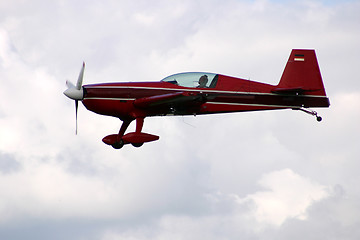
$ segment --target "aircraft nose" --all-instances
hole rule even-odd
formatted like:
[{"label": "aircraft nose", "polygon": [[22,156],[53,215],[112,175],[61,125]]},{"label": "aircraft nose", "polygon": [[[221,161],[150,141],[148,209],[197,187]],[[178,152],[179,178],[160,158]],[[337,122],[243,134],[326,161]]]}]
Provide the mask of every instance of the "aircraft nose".
[{"label": "aircraft nose", "polygon": [[71,99],[76,100],[81,100],[83,99],[84,91],[83,93],[83,88],[82,88],[79,90],[75,88],[69,88],[63,92],[64,94],[65,95]]}]

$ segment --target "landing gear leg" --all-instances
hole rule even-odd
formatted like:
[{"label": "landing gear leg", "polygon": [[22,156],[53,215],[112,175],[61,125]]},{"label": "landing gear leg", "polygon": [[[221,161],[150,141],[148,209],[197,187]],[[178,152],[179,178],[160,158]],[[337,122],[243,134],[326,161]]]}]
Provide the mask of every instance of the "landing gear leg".
[{"label": "landing gear leg", "polygon": [[[141,133],[143,126],[144,122],[144,118],[142,117],[138,117],[140,118],[136,118],[136,131],[134,132],[138,133]],[[145,143],[133,143],[131,144],[135,147],[140,147]]]},{"label": "landing gear leg", "polygon": [[117,136],[117,141],[111,146],[115,149],[121,149],[124,145],[124,141],[122,139],[123,136],[128,127],[132,121],[133,120],[124,120]]},{"label": "landing gear leg", "polygon": [[296,110],[300,110],[304,112],[313,116],[316,116],[316,120],[319,122],[322,121],[322,117],[318,115],[319,114],[315,111],[310,109],[298,108],[300,109],[294,109]]},{"label": "landing gear leg", "polygon": [[124,120],[122,125],[119,131],[118,136],[118,140],[121,139],[128,127],[132,121],[133,120]]},{"label": "landing gear leg", "polygon": [[136,118],[136,133],[140,133],[142,130],[144,122],[144,118],[140,117],[138,118]]}]

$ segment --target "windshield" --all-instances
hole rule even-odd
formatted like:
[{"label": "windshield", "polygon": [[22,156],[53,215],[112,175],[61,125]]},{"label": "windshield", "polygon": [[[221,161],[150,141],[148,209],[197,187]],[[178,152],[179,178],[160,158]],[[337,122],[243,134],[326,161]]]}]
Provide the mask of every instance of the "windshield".
[{"label": "windshield", "polygon": [[167,77],[160,81],[167,82],[184,87],[197,88],[213,88],[215,87],[217,82],[218,76],[217,74],[200,72],[191,72],[187,73],[181,73],[172,75]]}]

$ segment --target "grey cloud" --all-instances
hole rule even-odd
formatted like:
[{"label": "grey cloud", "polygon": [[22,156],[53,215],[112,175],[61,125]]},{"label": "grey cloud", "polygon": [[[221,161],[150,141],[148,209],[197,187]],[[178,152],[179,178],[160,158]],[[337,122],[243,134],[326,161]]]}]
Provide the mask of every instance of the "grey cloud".
[{"label": "grey cloud", "polygon": [[15,157],[11,155],[6,153],[0,152],[0,172],[7,174],[21,170],[21,163],[17,161]]},{"label": "grey cloud", "polygon": [[99,221],[94,221],[82,219],[51,220],[45,219],[33,219],[25,219],[21,221],[4,224],[0,225],[0,237],[3,239],[13,240],[30,239],[52,239],[56,240],[67,239],[87,239],[91,240],[100,239],[99,232],[104,231],[104,227],[110,223]]},{"label": "grey cloud", "polygon": [[303,220],[290,219],[285,223],[276,231],[269,233],[270,238],[285,239],[293,238],[294,239],[341,239],[355,239],[359,238],[360,234],[358,227],[359,221],[357,217],[359,210],[359,198],[352,196],[351,197],[339,186],[335,186],[333,196],[314,204],[309,210],[308,217],[305,221]]}]

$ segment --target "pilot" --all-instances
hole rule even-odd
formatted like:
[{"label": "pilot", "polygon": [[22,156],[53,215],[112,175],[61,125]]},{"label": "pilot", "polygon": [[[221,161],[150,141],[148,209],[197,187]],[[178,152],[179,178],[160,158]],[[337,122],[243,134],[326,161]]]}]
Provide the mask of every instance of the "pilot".
[{"label": "pilot", "polygon": [[196,87],[199,88],[205,88],[208,81],[208,76],[206,75],[202,75],[204,76],[201,76],[198,82],[200,84]]}]

